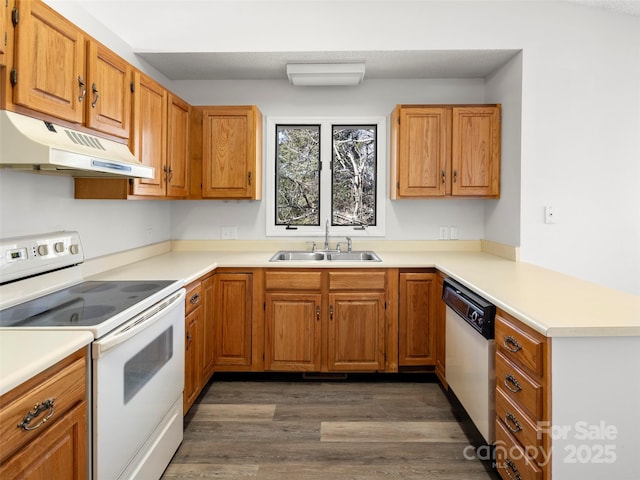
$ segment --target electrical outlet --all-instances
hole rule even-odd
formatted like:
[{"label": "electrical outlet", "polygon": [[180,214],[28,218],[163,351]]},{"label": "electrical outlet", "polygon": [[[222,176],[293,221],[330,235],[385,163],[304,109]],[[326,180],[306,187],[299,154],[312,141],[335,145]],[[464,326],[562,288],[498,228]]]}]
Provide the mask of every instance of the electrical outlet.
[{"label": "electrical outlet", "polygon": [[447,226],[440,226],[439,232],[439,236],[440,240],[445,240],[449,239],[449,230]]},{"label": "electrical outlet", "polygon": [[456,226],[451,226],[450,229],[450,239],[455,240],[459,239],[458,238],[458,227]]},{"label": "electrical outlet", "polygon": [[147,228],[145,233],[146,235],[146,241],[147,243],[151,243],[152,242],[153,234],[153,229],[151,228]]},{"label": "electrical outlet", "polygon": [[221,226],[221,239],[224,240],[230,240],[237,239],[237,226],[233,225],[231,226]]}]

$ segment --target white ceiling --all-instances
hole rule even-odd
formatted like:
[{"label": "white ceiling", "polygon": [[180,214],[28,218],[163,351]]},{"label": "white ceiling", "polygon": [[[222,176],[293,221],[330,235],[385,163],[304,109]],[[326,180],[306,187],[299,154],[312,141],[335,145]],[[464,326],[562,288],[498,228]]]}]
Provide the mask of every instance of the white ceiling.
[{"label": "white ceiling", "polygon": [[[136,51],[137,55],[171,80],[245,80],[286,79],[286,63],[366,63],[366,79],[473,78],[483,78],[499,68],[512,58],[519,50],[505,50],[374,51],[282,52],[199,52],[195,53],[177,52],[148,52]],[[115,4],[122,3],[117,0],[95,0],[81,2],[82,7],[97,18],[108,29],[124,38],[132,31],[126,27],[122,16],[106,14],[105,7],[113,12]],[[620,14],[640,16],[640,0],[623,1],[619,0],[563,0],[568,2],[582,4],[592,8],[603,9]],[[176,8],[183,10],[198,3],[175,1]],[[147,0],[143,4],[147,9],[155,0]],[[137,46],[132,44],[135,52]]]}]

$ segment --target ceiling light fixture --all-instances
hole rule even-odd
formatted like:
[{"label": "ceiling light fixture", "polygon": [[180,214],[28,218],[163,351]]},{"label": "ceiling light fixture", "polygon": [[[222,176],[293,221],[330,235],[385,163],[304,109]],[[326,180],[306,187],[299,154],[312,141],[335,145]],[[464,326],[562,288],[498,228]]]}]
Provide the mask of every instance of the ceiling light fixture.
[{"label": "ceiling light fixture", "polygon": [[287,64],[287,75],[292,85],[299,86],[353,86],[361,84],[363,80],[365,72],[365,63],[333,64],[300,64]]}]

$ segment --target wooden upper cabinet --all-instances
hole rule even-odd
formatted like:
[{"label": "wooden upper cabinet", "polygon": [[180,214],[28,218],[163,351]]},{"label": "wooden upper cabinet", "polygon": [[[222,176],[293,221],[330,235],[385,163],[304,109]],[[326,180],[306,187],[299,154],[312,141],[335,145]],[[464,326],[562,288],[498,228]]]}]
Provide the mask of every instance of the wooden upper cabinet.
[{"label": "wooden upper cabinet", "polygon": [[452,190],[453,195],[499,197],[501,134],[500,106],[479,107],[453,108],[452,123],[452,167],[453,171]]},{"label": "wooden upper cabinet", "polygon": [[449,148],[447,140],[448,136],[448,113],[446,108],[415,108],[397,109],[392,120],[395,130],[392,134],[398,137],[392,141],[397,143],[397,147],[395,169],[395,187],[391,189],[397,196],[406,197],[444,196],[447,192],[445,178]]},{"label": "wooden upper cabinet", "polygon": [[390,199],[409,198],[424,198],[450,196],[459,196],[493,198],[499,197],[500,173],[501,105],[477,105],[463,106],[441,105],[398,105],[391,114],[391,142]]},{"label": "wooden upper cabinet", "polygon": [[7,65],[7,51],[9,47],[9,24],[10,18],[9,5],[7,0],[0,2],[0,67]]},{"label": "wooden upper cabinet", "polygon": [[13,86],[13,103],[75,123],[82,123],[84,103],[87,99],[87,85],[84,65],[85,57],[85,45],[83,33],[74,25],[58,14],[42,2],[25,0],[18,2],[18,22],[15,28],[16,48],[17,55],[14,60],[14,71],[11,76]]},{"label": "wooden upper cabinet", "polygon": [[202,149],[202,198],[210,198],[261,199],[261,155],[262,115],[256,106],[233,106],[231,107],[207,107],[203,110]]},{"label": "wooden upper cabinet", "polygon": [[129,145],[132,152],[143,164],[154,167],[154,179],[135,179],[132,194],[137,195],[164,196],[166,189],[166,177],[164,169],[166,162],[167,108],[168,91],[159,84],[140,72],[135,72],[133,108],[133,133],[130,137]]},{"label": "wooden upper cabinet", "polygon": [[107,48],[97,42],[91,40],[87,42],[88,47],[87,62],[87,91],[85,103],[86,113],[86,126],[102,132],[124,138],[129,138],[131,115],[131,93],[132,71],[130,64]]},{"label": "wooden upper cabinet", "polygon": [[166,195],[170,197],[182,197],[188,195],[189,181],[188,169],[189,161],[190,105],[173,94],[169,94],[168,101],[167,126],[167,139],[166,166],[165,170],[166,176]]}]

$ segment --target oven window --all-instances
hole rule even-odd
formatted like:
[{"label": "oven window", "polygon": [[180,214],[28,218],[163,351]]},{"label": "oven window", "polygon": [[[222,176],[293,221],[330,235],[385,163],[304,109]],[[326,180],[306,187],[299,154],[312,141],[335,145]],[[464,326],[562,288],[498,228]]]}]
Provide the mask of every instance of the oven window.
[{"label": "oven window", "polygon": [[124,368],[124,403],[127,404],[151,379],[172,357],[173,353],[173,326],[166,330],[139,352],[125,363]]}]

